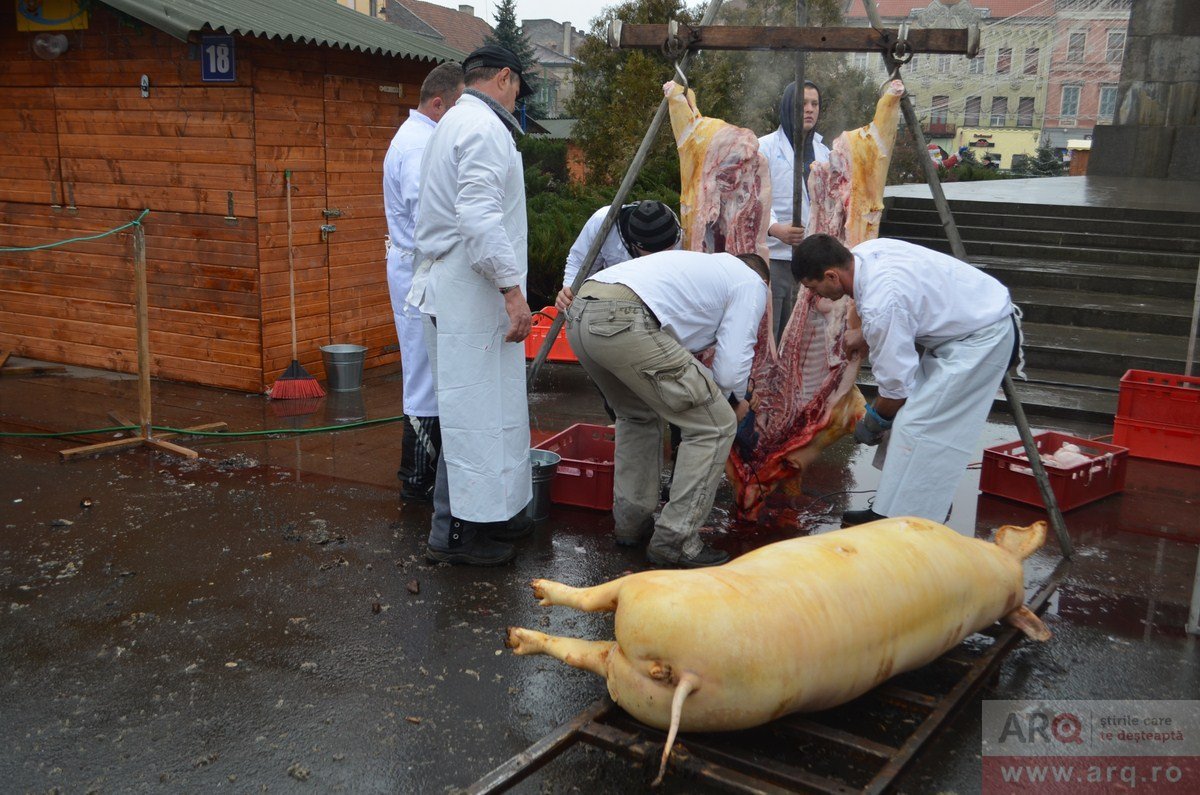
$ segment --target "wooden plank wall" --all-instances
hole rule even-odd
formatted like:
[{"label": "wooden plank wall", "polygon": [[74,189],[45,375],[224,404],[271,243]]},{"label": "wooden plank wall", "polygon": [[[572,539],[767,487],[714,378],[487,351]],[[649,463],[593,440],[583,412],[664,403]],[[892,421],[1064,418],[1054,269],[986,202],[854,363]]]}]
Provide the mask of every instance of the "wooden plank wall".
[{"label": "wooden plank wall", "polygon": [[331,334],[335,341],[353,342],[368,347],[368,366],[397,360],[397,354],[392,352],[397,340],[385,273],[387,225],[382,203],[382,164],[392,137],[418,99],[420,83],[430,67],[406,70],[387,85],[393,89],[399,84],[399,93],[382,91],[383,83],[376,74],[364,73],[362,59],[340,54],[331,54],[330,73],[325,80],[326,150],[328,181],[328,202],[342,212],[330,245],[330,312]]},{"label": "wooden plank wall", "polygon": [[[318,347],[329,342],[356,342],[368,346],[368,367],[398,360],[385,272],[382,161],[391,137],[417,99],[420,83],[433,64],[284,42],[237,38],[237,83],[204,85],[188,46],[146,25],[119,23],[113,12],[97,3],[88,30],[68,33],[70,49],[56,61],[39,61],[30,50],[31,35],[16,33],[13,7],[0,2],[0,132],[17,144],[0,153],[0,246],[35,245],[111,229],[146,208],[153,376],[258,392],[272,384],[292,358],[289,314],[287,230],[283,173],[293,171],[293,229],[300,361],[315,375],[324,376]],[[136,364],[129,240],[123,236],[44,251],[0,255],[0,344],[23,356],[128,371]],[[341,209],[328,243],[321,241],[322,209]],[[143,73],[150,78],[150,97],[142,98],[138,82]],[[225,222],[231,196],[235,223]]]},{"label": "wooden plank wall", "polygon": [[[94,5],[89,30],[68,33],[70,49],[55,61],[41,61],[30,53],[30,34],[16,33],[12,5],[0,5],[0,118],[0,128],[13,143],[0,158],[0,239],[6,247],[35,245],[106,231],[134,218],[143,207],[153,210],[146,220],[153,376],[248,390],[262,389],[252,99],[245,70],[236,86],[206,87],[199,82],[199,63],[189,59],[186,45],[147,26],[121,24],[104,6]],[[24,356],[131,372],[136,368],[131,249],[127,234],[43,251],[0,254],[0,344]],[[228,191],[233,192],[237,225],[225,224]],[[142,73],[150,78],[150,96],[143,99],[138,85]]]},{"label": "wooden plank wall", "polygon": [[[282,184],[283,169],[291,168],[297,188],[293,193],[293,234],[297,287],[297,315],[300,361],[312,374],[324,374],[318,347],[328,343],[356,343],[368,347],[366,367],[398,361],[395,331],[387,288],[384,242],[387,230],[382,201],[382,162],[392,136],[418,98],[420,83],[434,64],[407,59],[389,59],[338,50],[323,50],[320,58],[300,61],[292,45],[258,42],[255,53],[256,144],[261,232],[259,256],[262,270],[263,322],[263,367],[270,383],[291,360],[287,270],[286,223]],[[327,222],[337,227],[323,244],[320,238],[320,227]],[[336,208],[342,216],[326,219],[321,211]],[[399,93],[379,90],[383,86],[399,87]]]}]

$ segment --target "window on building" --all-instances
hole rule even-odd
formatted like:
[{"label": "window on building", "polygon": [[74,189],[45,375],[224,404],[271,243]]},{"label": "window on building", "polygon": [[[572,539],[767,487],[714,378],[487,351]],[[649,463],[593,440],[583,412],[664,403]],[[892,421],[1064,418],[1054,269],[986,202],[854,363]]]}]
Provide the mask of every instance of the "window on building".
[{"label": "window on building", "polygon": [[940,73],[949,73],[951,69],[951,56],[943,54],[938,56],[937,65],[937,71]]},{"label": "window on building", "polygon": [[999,48],[996,63],[996,74],[1007,74],[1011,71],[1012,57],[1012,49],[1007,47]]},{"label": "window on building", "polygon": [[1118,87],[1114,85],[1103,85],[1100,87],[1099,100],[1098,116],[1105,121],[1110,121],[1115,114],[1117,101]]},{"label": "window on building", "polygon": [[990,117],[989,122],[991,126],[998,127],[1006,126],[1007,122],[1008,105],[1008,101],[1007,97],[994,97],[992,101]]},{"label": "window on building", "polygon": [[964,109],[964,116],[963,125],[970,127],[979,125],[981,112],[981,97],[976,96],[966,98]]},{"label": "window on building", "polygon": [[1069,62],[1083,62],[1086,44],[1086,32],[1070,33],[1067,51],[1067,56],[1066,60]]},{"label": "window on building", "polygon": [[1020,97],[1017,112],[1017,127],[1033,127],[1033,122],[1035,99],[1032,97]]},{"label": "window on building", "polygon": [[1012,157],[1011,170],[1015,172],[1020,172],[1024,167],[1029,158],[1028,154],[1014,154]]},{"label": "window on building", "polygon": [[1109,62],[1118,62],[1122,61],[1124,52],[1126,36],[1125,31],[1108,31],[1107,43],[1106,60]]},{"label": "window on building", "polygon": [[932,100],[932,106],[930,118],[930,122],[931,126],[943,126],[947,124],[949,107],[949,97],[942,95],[935,95]]},{"label": "window on building", "polygon": [[865,72],[869,71],[869,61],[870,53],[855,53],[853,56],[853,66],[856,68]]},{"label": "window on building", "polygon": [[1040,53],[1039,48],[1026,48],[1025,53],[1024,67],[1023,71],[1025,75],[1038,75],[1038,70]]},{"label": "window on building", "polygon": [[976,75],[983,74],[986,62],[986,54],[984,50],[980,49],[975,57],[969,60],[969,66],[968,70],[969,74]]},{"label": "window on building", "polygon": [[1078,116],[1080,95],[1081,90],[1079,86],[1064,86],[1062,92],[1062,96],[1060,112],[1061,117],[1068,118],[1073,118]]}]

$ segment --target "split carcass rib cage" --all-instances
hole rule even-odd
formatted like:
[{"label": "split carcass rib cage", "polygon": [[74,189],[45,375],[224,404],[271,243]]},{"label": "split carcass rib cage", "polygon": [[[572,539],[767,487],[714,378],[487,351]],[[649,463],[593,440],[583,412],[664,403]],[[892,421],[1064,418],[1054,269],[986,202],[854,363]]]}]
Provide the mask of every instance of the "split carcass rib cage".
[{"label": "split carcass rib cage", "polygon": [[[998,668],[1002,658],[1018,644],[1023,634],[1014,627],[997,625],[985,632],[970,637],[955,649],[921,669],[898,676],[849,703],[818,713],[794,714],[757,728],[734,732],[681,734],[670,759],[667,776],[737,793],[885,793],[933,736]],[[592,744],[654,771],[662,752],[665,733],[642,725],[622,711],[606,696],[466,789],[470,795],[505,792],[578,743]],[[1069,562],[1062,559],[1027,605],[1040,616],[1067,573]]]}]

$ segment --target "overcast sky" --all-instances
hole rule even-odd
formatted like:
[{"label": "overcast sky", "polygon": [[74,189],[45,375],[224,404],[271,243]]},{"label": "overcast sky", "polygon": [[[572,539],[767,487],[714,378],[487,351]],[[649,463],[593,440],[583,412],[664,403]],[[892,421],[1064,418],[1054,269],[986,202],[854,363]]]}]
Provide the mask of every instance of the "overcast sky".
[{"label": "overcast sky", "polygon": [[[590,21],[599,14],[601,10],[607,6],[616,4],[617,0],[530,0],[516,0],[517,18],[519,24],[522,19],[537,19],[548,18],[559,22],[570,21],[577,29],[588,31]],[[475,14],[494,26],[497,0],[466,0],[462,3],[452,0],[428,0],[439,5],[457,9],[460,4],[473,5]]]}]

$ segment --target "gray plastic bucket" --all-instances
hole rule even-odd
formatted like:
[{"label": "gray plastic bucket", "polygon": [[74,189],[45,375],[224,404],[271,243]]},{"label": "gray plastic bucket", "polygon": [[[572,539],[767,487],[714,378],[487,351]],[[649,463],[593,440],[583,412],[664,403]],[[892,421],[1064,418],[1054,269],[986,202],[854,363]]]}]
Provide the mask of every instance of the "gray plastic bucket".
[{"label": "gray plastic bucket", "polygon": [[320,347],[325,369],[328,389],[333,392],[348,392],[361,389],[366,349],[366,347],[354,344],[333,344]]},{"label": "gray plastic bucket", "polygon": [[532,473],[532,486],[533,496],[525,511],[525,515],[533,521],[542,521],[548,517],[551,501],[551,486],[559,463],[561,459],[558,454],[545,450],[531,449],[530,454]]}]

